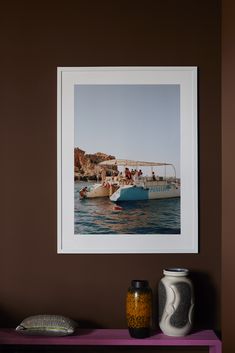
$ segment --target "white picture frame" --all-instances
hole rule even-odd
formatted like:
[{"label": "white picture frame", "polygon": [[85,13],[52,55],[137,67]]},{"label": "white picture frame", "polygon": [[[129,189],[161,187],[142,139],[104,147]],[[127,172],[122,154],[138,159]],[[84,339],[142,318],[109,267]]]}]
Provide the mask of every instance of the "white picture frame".
[{"label": "white picture frame", "polygon": [[[97,254],[108,253],[112,254],[127,253],[198,253],[198,172],[197,141],[197,67],[187,67],[57,67],[57,74],[57,253],[62,254]],[[90,234],[86,235],[80,234],[74,234],[74,109],[74,85],[179,85],[180,89],[180,169],[181,189],[180,204],[181,212],[180,217],[181,227],[180,234],[124,234],[117,234],[110,236],[106,234]]]}]

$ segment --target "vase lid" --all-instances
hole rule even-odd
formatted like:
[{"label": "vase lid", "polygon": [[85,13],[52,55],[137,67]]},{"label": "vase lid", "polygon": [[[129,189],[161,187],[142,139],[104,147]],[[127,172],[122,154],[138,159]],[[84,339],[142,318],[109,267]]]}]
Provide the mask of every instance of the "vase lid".
[{"label": "vase lid", "polygon": [[189,272],[189,270],[185,268],[180,268],[174,267],[176,268],[167,268],[163,270],[163,274],[165,275],[174,276],[180,277],[181,276],[187,276]]}]

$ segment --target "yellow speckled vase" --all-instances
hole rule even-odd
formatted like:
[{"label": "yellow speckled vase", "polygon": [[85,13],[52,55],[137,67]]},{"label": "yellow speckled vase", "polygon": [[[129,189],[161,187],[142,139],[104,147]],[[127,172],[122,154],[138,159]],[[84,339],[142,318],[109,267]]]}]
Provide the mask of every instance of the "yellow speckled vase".
[{"label": "yellow speckled vase", "polygon": [[135,338],[142,338],[149,337],[150,333],[151,326],[152,320],[152,291],[148,285],[148,281],[144,280],[133,280],[128,290],[126,300],[126,311],[127,323],[130,335]]}]

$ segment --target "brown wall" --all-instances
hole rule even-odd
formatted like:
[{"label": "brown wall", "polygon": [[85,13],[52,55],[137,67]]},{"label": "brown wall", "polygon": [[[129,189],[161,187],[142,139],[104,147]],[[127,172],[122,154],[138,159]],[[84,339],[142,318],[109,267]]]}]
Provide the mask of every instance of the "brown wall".
[{"label": "brown wall", "polygon": [[[108,327],[125,327],[124,300],[129,282],[136,277],[147,278],[154,289],[162,274],[162,269],[167,266],[181,266],[191,268],[196,290],[196,327],[211,327],[220,330],[220,294],[221,244],[220,229],[221,225],[220,168],[221,159],[220,122],[220,10],[218,2],[213,0],[175,1],[105,1],[11,1],[2,3],[0,16],[1,56],[1,93],[2,101],[0,106],[2,151],[1,166],[2,189],[1,193],[0,324],[14,326],[27,315],[37,313],[61,313],[83,321],[86,325]],[[200,253],[173,255],[56,255],[56,66],[135,66],[148,65],[175,66],[190,65],[199,67],[199,113]]]}]

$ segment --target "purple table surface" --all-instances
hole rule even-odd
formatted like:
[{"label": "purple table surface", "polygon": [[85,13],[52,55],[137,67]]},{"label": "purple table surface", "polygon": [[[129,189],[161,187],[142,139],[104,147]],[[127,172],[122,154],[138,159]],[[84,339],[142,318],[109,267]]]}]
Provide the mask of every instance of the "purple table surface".
[{"label": "purple table surface", "polygon": [[154,333],[151,337],[143,339],[135,339],[130,337],[128,330],[124,329],[80,329],[72,336],[57,337],[37,336],[26,336],[19,333],[12,329],[2,328],[0,331],[0,345],[65,345],[72,346],[70,345],[81,346],[206,346],[211,347],[209,352],[221,352],[221,343],[220,341],[212,330],[207,330],[199,331],[183,337],[173,337],[167,336],[161,333]]}]

